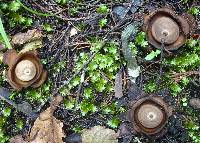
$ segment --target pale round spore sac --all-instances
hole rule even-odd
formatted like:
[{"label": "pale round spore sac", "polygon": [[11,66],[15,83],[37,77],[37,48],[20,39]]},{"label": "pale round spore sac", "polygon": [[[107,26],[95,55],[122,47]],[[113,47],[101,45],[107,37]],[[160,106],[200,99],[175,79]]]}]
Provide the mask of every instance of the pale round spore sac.
[{"label": "pale round spore sac", "polygon": [[33,79],[36,75],[36,67],[34,63],[28,60],[23,60],[21,61],[16,65],[15,72],[17,78],[22,81],[27,82]]},{"label": "pale round spore sac", "polygon": [[162,41],[163,38],[166,44],[171,44],[175,42],[176,42],[179,37],[179,34],[180,32],[178,24],[172,19],[168,17],[162,17],[158,18],[153,22],[152,27],[152,34],[155,39],[156,40],[161,43]]},{"label": "pale round spore sac", "polygon": [[144,105],[143,105],[139,108],[138,113],[138,119],[142,126],[144,126],[146,128],[152,128],[150,129],[158,127],[162,122],[164,117],[162,110],[158,107],[154,105],[148,104]]}]

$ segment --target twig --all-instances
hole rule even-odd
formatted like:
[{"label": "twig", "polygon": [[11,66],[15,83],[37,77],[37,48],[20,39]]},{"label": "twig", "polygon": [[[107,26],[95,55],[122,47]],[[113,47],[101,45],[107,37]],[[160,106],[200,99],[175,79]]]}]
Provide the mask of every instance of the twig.
[{"label": "twig", "polygon": [[75,109],[78,105],[78,104],[82,90],[83,85],[85,76],[85,72],[87,71],[83,70],[81,77],[80,85],[79,85],[76,97]]},{"label": "twig", "polygon": [[164,45],[165,47],[165,39],[163,39],[165,38],[161,39],[161,52],[160,63],[160,67],[159,76],[157,81],[158,85],[160,84],[163,70],[163,52],[165,48]]},{"label": "twig", "polygon": [[44,13],[38,12],[29,8],[23,4],[20,0],[17,0],[18,3],[26,10],[30,12],[39,16],[49,17],[50,16],[54,16],[54,14],[50,13],[51,12],[47,13]]},{"label": "twig", "polygon": [[63,82],[63,85],[62,85],[58,88],[54,94],[57,94],[59,91],[60,90],[64,87],[69,84],[72,79],[73,79],[86,67],[91,61],[98,52],[94,53],[87,61],[88,62],[85,62],[81,68],[75,72],[75,73],[72,77],[67,80],[68,81]]},{"label": "twig", "polygon": [[[91,61],[94,57],[105,44],[106,39],[102,44],[101,48],[88,59],[87,62],[84,63],[80,69],[76,71],[74,75],[67,80],[68,81],[63,82],[63,84],[52,93],[52,95],[45,101],[49,101],[50,99],[50,102],[53,98],[53,96],[57,95],[61,89],[70,83],[70,81],[78,75]],[[37,111],[38,113],[40,111],[45,104],[45,102],[42,104],[41,104]]]},{"label": "twig", "polygon": [[180,73],[176,73],[174,72],[170,74],[170,77],[177,83],[182,79],[185,77],[187,77],[193,75],[200,75],[200,71],[188,71],[186,72]]},{"label": "twig", "polygon": [[[53,96],[58,94],[61,89],[70,83],[70,81],[76,77],[85,67],[89,64],[94,57],[105,44],[105,42],[106,40],[102,43],[101,48],[98,48],[100,49],[91,56],[90,57],[87,61],[87,62],[84,63],[80,69],[76,71],[72,77],[71,77],[66,81],[62,83],[60,87],[55,90],[52,94],[52,96],[50,96],[47,100],[53,99],[52,98]],[[41,107],[43,106],[42,104]]]},{"label": "twig", "polygon": [[84,20],[89,19],[92,17],[87,17],[73,18],[68,18],[64,17],[54,14],[51,12],[46,10],[46,13],[44,13],[38,12],[32,9],[31,9],[23,4],[20,0],[17,0],[17,2],[19,2],[22,7],[26,10],[34,14],[39,16],[50,17],[55,17],[64,21],[73,21]]}]

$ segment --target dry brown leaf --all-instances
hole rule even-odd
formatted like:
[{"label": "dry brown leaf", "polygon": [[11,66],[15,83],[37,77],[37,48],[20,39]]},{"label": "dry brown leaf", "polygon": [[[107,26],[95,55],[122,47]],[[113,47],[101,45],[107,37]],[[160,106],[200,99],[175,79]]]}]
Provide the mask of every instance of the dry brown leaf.
[{"label": "dry brown leaf", "polygon": [[82,143],[118,143],[117,136],[118,138],[118,134],[113,130],[100,126],[95,126],[90,129],[87,129],[83,130],[82,137]]},{"label": "dry brown leaf", "polygon": [[29,30],[25,33],[19,33],[13,36],[12,35],[11,42],[13,45],[22,45],[29,42],[40,39],[42,36],[42,35],[41,31],[40,31],[36,29],[32,29],[34,30]]},{"label": "dry brown leaf", "polygon": [[[27,142],[23,141],[25,140],[19,140],[23,138],[18,136],[17,136],[10,140],[10,143],[64,143],[61,139],[65,136],[62,129],[63,125],[63,123],[54,117],[53,114],[59,104],[62,100],[62,96],[58,96],[54,98],[54,99],[51,103],[50,107],[45,110],[45,111],[41,113],[34,123],[34,124],[31,130],[29,138],[26,140],[30,140]],[[18,142],[18,140],[20,141],[22,142]]]},{"label": "dry brown leaf", "polygon": [[53,115],[53,113],[56,109],[59,104],[62,100],[62,98],[61,96],[57,96],[51,104],[49,108],[48,108],[43,112],[40,115],[36,120],[31,130],[30,136],[31,142],[29,143],[63,143],[62,139],[64,136],[64,134],[62,130],[63,124],[62,122],[56,119]]},{"label": "dry brown leaf", "polygon": [[43,44],[42,46],[42,40],[36,40],[29,43],[26,43],[23,47],[21,51],[18,53],[24,53],[32,50],[36,50],[37,49],[42,48]]},{"label": "dry brown leaf", "polygon": [[63,123],[58,120],[52,115],[50,107],[48,109],[41,114],[40,115],[40,116],[35,122],[33,127],[32,128],[30,135],[30,139],[35,139],[30,142],[31,143],[63,143],[62,138],[64,135],[63,130],[62,132]]}]

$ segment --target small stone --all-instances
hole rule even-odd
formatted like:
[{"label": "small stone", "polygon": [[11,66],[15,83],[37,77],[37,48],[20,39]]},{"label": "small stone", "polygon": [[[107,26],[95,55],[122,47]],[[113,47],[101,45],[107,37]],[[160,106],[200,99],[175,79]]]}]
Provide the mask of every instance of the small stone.
[{"label": "small stone", "polygon": [[10,139],[10,143],[29,143],[25,141],[24,141],[23,137],[20,135],[18,135]]},{"label": "small stone", "polygon": [[114,89],[115,93],[115,97],[118,98],[124,97],[123,96],[123,90],[122,86],[123,84],[122,77],[122,73],[120,70],[116,75],[115,84]]},{"label": "small stone", "polygon": [[127,8],[124,6],[114,6],[113,9],[113,14],[120,20],[122,20],[124,17],[126,13]]},{"label": "small stone", "polygon": [[191,98],[189,102],[190,106],[191,106],[195,109],[200,109],[200,99],[198,98],[192,98],[192,100]]},{"label": "small stone", "polygon": [[76,28],[72,28],[70,32],[70,37],[71,37],[77,34],[78,32]]},{"label": "small stone", "polygon": [[118,143],[118,134],[113,130],[106,128],[102,126],[95,126],[89,129],[84,129],[82,132],[82,143]]}]

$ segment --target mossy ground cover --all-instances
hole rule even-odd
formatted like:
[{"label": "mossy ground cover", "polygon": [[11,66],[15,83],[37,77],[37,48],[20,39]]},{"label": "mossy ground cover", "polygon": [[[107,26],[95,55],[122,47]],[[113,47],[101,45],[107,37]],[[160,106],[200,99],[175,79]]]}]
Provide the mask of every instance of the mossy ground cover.
[{"label": "mossy ground cover", "polygon": [[[30,29],[36,28],[42,31],[43,35],[43,47],[38,50],[41,61],[48,73],[48,79],[42,86],[36,89],[28,88],[20,92],[14,91],[9,85],[5,76],[5,71],[8,67],[3,64],[0,65],[0,85],[10,89],[9,99],[17,103],[25,101],[31,104],[34,110],[41,112],[49,105],[50,97],[58,94],[64,96],[64,102],[60,105],[54,115],[64,123],[64,132],[68,135],[74,133],[78,133],[83,129],[92,127],[96,125],[102,125],[117,131],[121,121],[119,116],[124,113],[127,109],[124,103],[128,97],[127,93],[129,80],[127,74],[127,62],[123,55],[122,48],[121,34],[125,27],[130,23],[139,22],[141,23],[135,37],[130,38],[128,45],[132,53],[136,58],[140,67],[141,72],[136,81],[137,86],[144,92],[149,94],[158,93],[163,95],[165,100],[173,106],[173,116],[169,118],[168,131],[162,138],[154,140],[140,135],[134,135],[130,141],[133,143],[137,142],[176,143],[200,143],[200,111],[194,109],[188,104],[190,99],[194,97],[200,98],[200,80],[199,74],[190,74],[195,71],[200,72],[200,39],[191,37],[187,40],[186,44],[172,54],[165,53],[165,55],[161,57],[161,51],[151,46],[146,39],[146,35],[142,30],[143,14],[148,13],[153,9],[167,6],[175,9],[178,13],[187,12],[192,14],[199,25],[200,21],[200,3],[196,0],[185,0],[179,1],[173,0],[155,1],[141,1],[111,0],[106,1],[56,0],[47,1],[15,0],[2,0],[0,3],[1,17],[5,31],[10,36],[20,32],[24,32]],[[1,100],[0,105],[0,143],[6,143],[12,137],[18,134],[24,135],[28,133],[34,121],[5,102]],[[123,74],[123,97],[119,99],[115,97],[114,87],[116,75],[120,70]],[[113,12],[115,6],[122,6],[126,9],[124,17],[120,18]],[[7,45],[1,36],[1,43],[5,46]]]}]

